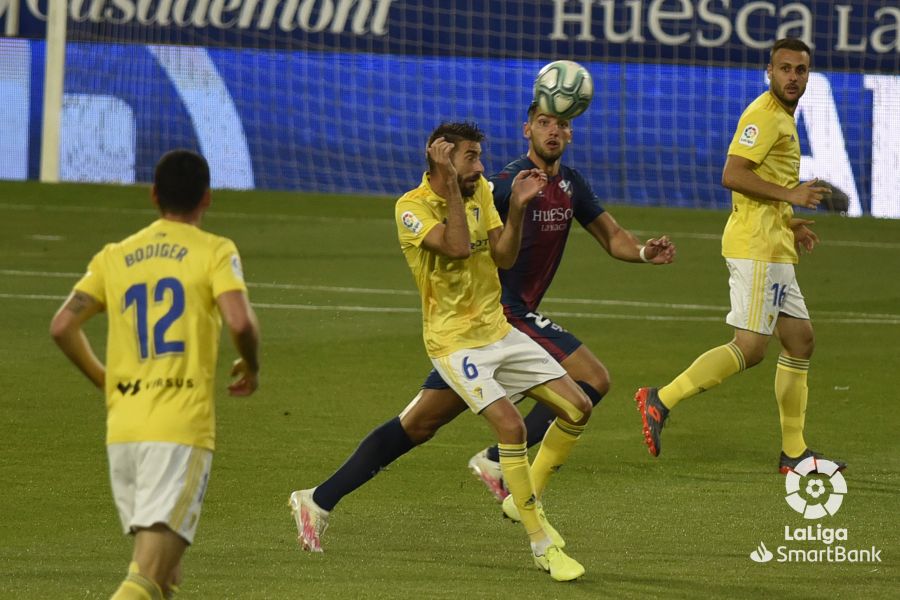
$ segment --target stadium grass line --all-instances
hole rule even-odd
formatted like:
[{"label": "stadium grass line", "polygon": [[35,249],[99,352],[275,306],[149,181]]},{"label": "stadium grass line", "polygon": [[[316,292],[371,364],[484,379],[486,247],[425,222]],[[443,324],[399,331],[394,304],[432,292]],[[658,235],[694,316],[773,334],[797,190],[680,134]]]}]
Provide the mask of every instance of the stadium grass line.
[{"label": "stadium grass line", "polygon": [[[863,248],[884,249],[900,249],[900,243],[890,242],[876,242],[849,240],[830,240],[826,239],[820,241],[817,245],[824,246],[855,247]],[[675,242],[679,239],[689,239],[704,240],[720,242],[722,237],[722,233],[674,232],[665,233]],[[634,230],[633,228],[632,232],[639,237],[660,235],[660,231],[654,231]],[[578,234],[584,233],[584,229],[574,229],[573,227],[572,232]]]},{"label": "stadium grass line", "polygon": [[[412,314],[420,313],[420,308],[384,307],[341,305],[311,305],[251,302],[253,308],[288,310],[329,311],[375,313]],[[41,294],[18,294],[0,293],[0,299],[33,300],[64,301],[67,295]]]},{"label": "stadium grass line", "polygon": [[[421,308],[357,306],[351,305],[312,305],[250,302],[254,308],[285,310],[325,311],[401,314],[416,314],[420,313]],[[632,315],[597,313],[576,313],[560,312],[553,315],[557,316],[575,318],[616,319],[654,321],[720,321],[722,317],[700,317],[652,315]],[[18,294],[0,293],[0,299],[33,300],[50,300],[61,301],[65,299],[67,295],[37,294]],[[876,321],[880,323],[890,323],[886,321]],[[900,324],[899,319],[896,324]]]},{"label": "stadium grass line", "polygon": [[[212,221],[218,218],[263,221],[279,221],[341,223],[371,222],[376,223],[394,223],[393,219],[364,216],[352,217],[297,215],[278,213],[247,213],[228,211],[216,211],[208,214],[203,218]],[[158,212],[151,208],[118,208],[72,205],[49,205],[0,203],[0,209],[7,209],[23,211],[34,211],[52,208],[54,212],[99,213],[145,215],[156,216]],[[824,246],[854,247],[880,249],[900,249],[900,243],[890,242],[876,242],[849,240],[826,240],[818,242]],[[666,234],[674,240],[683,239],[691,239],[713,241],[721,241],[721,233],[679,232],[670,232]],[[640,237],[658,235],[658,231],[647,231],[636,229],[631,231]],[[586,232],[580,228],[572,228],[572,234],[581,235]]]},{"label": "stadium grass line", "polygon": [[[352,305],[316,305],[251,302],[252,307],[262,309],[313,311],[326,311],[395,314],[420,314],[420,307],[383,307]],[[615,313],[553,312],[554,317],[573,318],[674,322],[723,322],[723,316],[636,315]],[[900,318],[888,319],[876,319],[863,317],[855,318],[826,318],[815,318],[816,323],[856,324],[900,325]],[[18,294],[0,293],[0,299],[33,300],[48,300],[61,301],[65,299],[66,295],[38,294]]]},{"label": "stadium grass line", "polygon": [[[418,292],[411,290],[403,290],[383,288],[371,288],[301,284],[258,283],[247,282],[249,288],[312,291],[320,291],[344,293],[365,293],[377,295],[399,295],[418,296]],[[0,269],[0,275],[19,276],[28,276],[54,278],[77,279],[81,277],[83,273],[67,272],[51,272],[35,271]]]},{"label": "stadium grass line", "polygon": [[[209,213],[203,216],[205,221],[214,221],[218,219],[232,219],[266,221],[326,222],[343,223],[369,222],[380,223],[395,223],[393,218],[374,218],[365,216],[355,217],[347,217],[300,215],[293,215],[281,213],[244,213],[218,210],[214,213]],[[158,211],[151,208],[127,208],[97,207],[73,205],[51,205],[17,204],[0,203],[0,209],[7,209],[23,211],[37,211],[51,208],[55,212],[121,214],[158,216]]]},{"label": "stadium grass line", "polygon": [[413,290],[406,290],[383,288],[369,288],[338,286],[315,285],[309,284],[289,284],[267,283],[254,283],[248,282],[247,287],[263,289],[274,289],[308,291],[320,291],[342,293],[357,293],[377,295],[388,295],[392,296],[401,295],[418,297],[418,292]]},{"label": "stadium grass line", "polygon": [[311,305],[251,302],[251,305],[256,308],[287,310],[331,311],[350,312],[377,313],[410,314],[419,314],[422,310],[417,307],[413,308],[401,307],[382,307],[351,305]]},{"label": "stadium grass line", "polygon": [[[626,306],[652,308],[668,308],[684,310],[694,310],[726,312],[730,310],[730,306],[722,305],[682,304],[678,303],[657,303],[640,301],[592,299],[562,298],[545,297],[542,302],[549,303],[594,305],[609,306]],[[849,311],[835,311],[815,310],[813,314],[836,317],[895,320],[900,320],[900,314],[882,313],[869,313]],[[560,314],[554,310],[553,315]]]},{"label": "stadium grass line", "polygon": [[[728,306],[668,303],[657,303],[641,301],[596,299],[562,298],[546,297],[543,301],[547,303],[647,308],[725,312],[729,310]],[[248,287],[252,289],[272,289],[400,296],[418,296],[416,291],[385,288],[372,288],[299,284],[261,283],[247,282]],[[886,324],[900,323],[900,314],[838,311],[815,311],[815,322],[868,323],[882,322]],[[0,275],[15,276],[25,276],[69,279],[74,280],[81,277],[82,273],[68,272],[52,272],[6,269],[0,269]],[[631,317],[619,314],[589,313],[553,311],[552,316],[559,317],[603,318],[619,317],[624,319],[633,318],[642,318],[641,316]],[[379,308],[369,312],[391,312],[390,307],[345,307],[346,310],[361,312]],[[266,308],[303,308],[311,305],[285,304],[272,304],[266,305],[254,303],[254,305]],[[707,321],[721,320],[721,316],[714,317],[700,317],[692,320]],[[404,312],[420,310],[416,308],[399,307],[395,312]],[[655,316],[647,320],[667,320],[668,316]],[[841,321],[825,320],[820,317],[842,319]],[[336,307],[330,305],[319,307],[323,310]]]}]

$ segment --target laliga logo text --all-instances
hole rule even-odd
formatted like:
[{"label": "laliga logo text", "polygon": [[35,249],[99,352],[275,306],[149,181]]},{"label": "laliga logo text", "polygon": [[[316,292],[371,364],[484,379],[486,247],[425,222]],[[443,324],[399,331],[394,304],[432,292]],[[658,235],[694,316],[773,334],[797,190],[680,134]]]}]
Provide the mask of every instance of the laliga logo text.
[{"label": "laliga logo text", "polygon": [[[792,548],[785,545],[777,546],[775,554],[768,550],[762,541],[749,557],[756,563],[766,563],[775,559],[778,563],[789,562],[881,562],[880,551],[874,547],[862,549],[850,548],[834,542],[847,542],[849,529],[824,527],[820,524],[796,528],[784,527],[784,542],[803,542],[803,549]],[[786,501],[791,508],[808,520],[813,520],[836,515],[847,492],[846,482],[834,462],[810,457],[799,463],[796,468],[788,473],[785,480]],[[816,541],[823,547],[808,547]]]}]

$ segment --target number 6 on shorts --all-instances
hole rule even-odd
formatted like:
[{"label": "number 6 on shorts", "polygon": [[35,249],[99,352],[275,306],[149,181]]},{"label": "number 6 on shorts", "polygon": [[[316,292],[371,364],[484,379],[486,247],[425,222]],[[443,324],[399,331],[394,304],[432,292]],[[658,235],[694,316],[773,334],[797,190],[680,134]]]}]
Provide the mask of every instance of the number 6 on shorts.
[{"label": "number 6 on shorts", "polygon": [[472,380],[476,379],[479,373],[477,367],[473,364],[469,362],[469,356],[464,357],[462,362],[463,372],[467,379]]}]

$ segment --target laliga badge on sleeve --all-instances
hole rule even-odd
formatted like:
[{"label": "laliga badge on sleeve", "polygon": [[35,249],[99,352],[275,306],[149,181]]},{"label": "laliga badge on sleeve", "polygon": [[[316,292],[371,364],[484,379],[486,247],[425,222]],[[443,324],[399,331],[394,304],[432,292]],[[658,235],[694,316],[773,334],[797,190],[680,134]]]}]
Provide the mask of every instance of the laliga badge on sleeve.
[{"label": "laliga badge on sleeve", "polygon": [[753,124],[749,124],[744,129],[738,141],[740,144],[751,147],[754,146],[759,133],[759,130],[757,126]]},{"label": "laliga badge on sleeve", "polygon": [[231,258],[231,267],[234,274],[237,278],[243,281],[243,275],[242,268],[239,257],[234,253]]},{"label": "laliga badge on sleeve", "polygon": [[414,213],[410,211],[406,211],[401,216],[402,223],[408,230],[417,235],[422,230],[423,226],[422,222],[416,217]]}]

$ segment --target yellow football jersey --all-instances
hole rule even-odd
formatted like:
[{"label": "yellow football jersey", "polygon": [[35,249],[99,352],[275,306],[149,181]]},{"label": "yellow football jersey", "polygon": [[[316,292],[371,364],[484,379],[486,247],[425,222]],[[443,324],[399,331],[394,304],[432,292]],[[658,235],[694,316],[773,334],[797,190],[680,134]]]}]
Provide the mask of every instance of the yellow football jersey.
[{"label": "yellow football jersey", "polygon": [[[742,115],[727,154],[746,158],[757,164],[754,172],[764,180],[788,188],[798,186],[801,151],[795,119],[767,91],[751,103]],[[794,244],[794,235],[789,225],[794,213],[792,206],[787,202],[758,199],[733,191],[732,196],[733,207],[722,238],[722,253],[724,257],[756,260],[779,263],[798,263],[798,257]]]},{"label": "yellow football jersey", "polygon": [[500,304],[501,289],[496,266],[491,255],[487,231],[504,226],[495,207],[488,182],[484,177],[478,182],[474,196],[466,199],[465,207],[472,254],[466,259],[454,260],[427,250],[420,244],[435,225],[445,222],[448,214],[446,201],[432,190],[426,172],[420,186],[401,197],[396,204],[395,213],[401,249],[412,272],[422,299],[423,335],[428,356],[436,358],[448,355],[460,349],[481,347],[502,339],[511,330]]},{"label": "yellow football jersey", "polygon": [[224,291],[246,290],[237,249],[231,240],[205,232],[194,226],[160,218],[149,226],[120,242],[107,245],[93,257],[86,273],[74,288],[104,303],[108,317],[106,364],[107,443],[150,441],[173,442],[214,450],[215,433],[214,378],[222,321],[215,300]]}]

